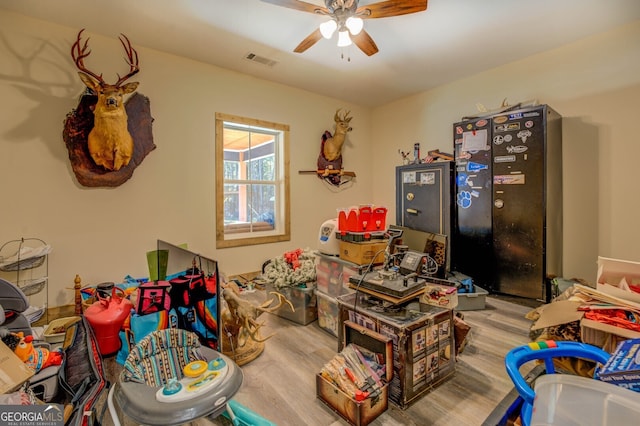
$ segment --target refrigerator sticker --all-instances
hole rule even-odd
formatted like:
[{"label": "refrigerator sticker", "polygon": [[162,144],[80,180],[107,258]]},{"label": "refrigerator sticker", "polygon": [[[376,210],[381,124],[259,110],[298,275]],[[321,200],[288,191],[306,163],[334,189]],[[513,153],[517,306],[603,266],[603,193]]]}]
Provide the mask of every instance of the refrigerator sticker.
[{"label": "refrigerator sticker", "polygon": [[467,130],[472,130],[473,128],[473,124],[470,123],[466,125]]},{"label": "refrigerator sticker", "polygon": [[509,116],[509,120],[520,119],[524,116],[523,115],[522,113],[517,113],[513,114],[510,114]]},{"label": "refrigerator sticker", "polygon": [[524,117],[536,117],[540,115],[539,112],[528,112],[523,114]]},{"label": "refrigerator sticker", "polygon": [[435,174],[434,172],[430,172],[428,173],[421,173],[420,176],[420,184],[425,185],[431,185],[435,184],[436,178],[435,179]]},{"label": "refrigerator sticker", "polygon": [[457,195],[457,205],[464,209],[466,209],[470,207],[472,203],[471,197],[471,193],[468,191],[460,191]]},{"label": "refrigerator sticker", "polygon": [[479,192],[474,190],[470,192],[470,195],[475,198],[479,198],[480,194]]},{"label": "refrigerator sticker", "polygon": [[456,178],[457,185],[460,187],[463,187],[467,185],[467,183],[468,175],[465,173],[460,173]]},{"label": "refrigerator sticker", "polygon": [[463,138],[462,151],[474,151],[485,150],[487,146],[488,133],[486,128],[463,133]]},{"label": "refrigerator sticker", "polygon": [[494,123],[499,124],[503,123],[507,121],[507,117],[505,116],[500,116],[493,119]]},{"label": "refrigerator sticker", "polygon": [[457,126],[455,130],[456,132],[456,134],[461,135],[463,132],[463,128],[461,126]]},{"label": "refrigerator sticker", "polygon": [[416,172],[404,172],[403,175],[403,183],[416,183]]},{"label": "refrigerator sticker", "polygon": [[507,155],[505,156],[498,156],[494,157],[494,162],[497,163],[515,162],[516,160],[516,156],[514,155]]},{"label": "refrigerator sticker", "polygon": [[463,140],[464,139],[459,138],[454,140],[454,144],[459,145],[457,144],[462,144]]},{"label": "refrigerator sticker", "polygon": [[493,143],[496,145],[501,145],[504,141],[504,137],[501,135],[495,135],[493,139]]},{"label": "refrigerator sticker", "polygon": [[524,130],[519,132],[518,131],[517,137],[522,140],[523,143],[526,143],[527,138],[531,137],[532,136],[532,132],[528,130]]},{"label": "refrigerator sticker", "polygon": [[525,122],[525,127],[528,128],[532,128],[534,126],[534,122],[531,120],[529,120]]},{"label": "refrigerator sticker", "polygon": [[[456,158],[456,160],[467,160],[471,158],[471,154],[468,152],[461,152]],[[462,162],[461,163],[462,165]]]},{"label": "refrigerator sticker", "polygon": [[494,185],[501,184],[509,185],[520,184],[525,184],[525,174],[516,174],[512,175],[494,175]]},{"label": "refrigerator sticker", "polygon": [[504,142],[511,142],[513,138],[514,137],[510,134],[506,134],[505,136],[504,134]]},{"label": "refrigerator sticker", "polygon": [[487,125],[488,123],[489,122],[485,119],[481,119],[475,123],[477,127],[483,127]]},{"label": "refrigerator sticker", "polygon": [[519,130],[520,128],[520,124],[521,123],[517,122],[516,123],[500,124],[502,125],[495,126],[495,131],[498,132],[505,132]]},{"label": "refrigerator sticker", "polygon": [[469,162],[467,165],[467,171],[471,172],[475,172],[488,169],[488,165],[484,164],[477,163],[473,162]]},{"label": "refrigerator sticker", "polygon": [[528,149],[528,147],[523,145],[514,146],[510,145],[511,146],[506,146],[506,149],[508,153],[518,154],[521,153],[526,152]]}]

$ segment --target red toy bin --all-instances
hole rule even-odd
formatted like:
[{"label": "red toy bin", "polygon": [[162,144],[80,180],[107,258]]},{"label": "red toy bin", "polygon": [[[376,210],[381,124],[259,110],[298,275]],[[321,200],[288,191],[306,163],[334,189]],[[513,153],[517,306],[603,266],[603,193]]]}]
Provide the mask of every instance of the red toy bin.
[{"label": "red toy bin", "polygon": [[378,207],[374,207],[371,214],[371,219],[367,228],[368,231],[384,231],[386,228],[386,222],[387,208],[380,206]]},{"label": "red toy bin", "polygon": [[363,205],[359,207],[358,222],[358,228],[357,232],[361,232],[370,229],[371,225],[372,213],[372,206],[368,205]]}]

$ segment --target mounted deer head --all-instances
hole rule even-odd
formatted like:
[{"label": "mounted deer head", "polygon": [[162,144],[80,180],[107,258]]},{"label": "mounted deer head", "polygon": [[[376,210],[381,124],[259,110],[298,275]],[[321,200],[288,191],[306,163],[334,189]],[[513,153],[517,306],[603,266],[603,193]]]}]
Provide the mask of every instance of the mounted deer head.
[{"label": "mounted deer head", "polygon": [[335,161],[341,154],[341,150],[344,143],[347,132],[351,131],[352,129],[349,124],[352,118],[353,117],[349,117],[350,111],[346,111],[344,114],[340,115],[341,109],[338,109],[334,115],[334,119],[336,128],[333,136],[325,141],[323,145],[323,155],[327,161]]},{"label": "mounted deer head", "polygon": [[105,82],[101,74],[99,75],[87,69],[84,64],[84,60],[91,52],[88,48],[88,39],[82,44],[81,39],[84,29],[81,29],[71,51],[71,55],[79,71],[79,75],[84,84],[96,94],[98,99],[94,109],[94,126],[88,136],[88,150],[95,163],[109,170],[118,170],[122,167],[128,165],[133,154],[133,140],[127,128],[128,119],[123,101],[124,95],[134,92],[139,83],[135,82],[122,84],[139,71],[137,53],[126,36],[122,33],[120,39],[127,56],[126,60],[130,68],[128,73],[122,77],[118,74],[118,81],[112,85]]}]

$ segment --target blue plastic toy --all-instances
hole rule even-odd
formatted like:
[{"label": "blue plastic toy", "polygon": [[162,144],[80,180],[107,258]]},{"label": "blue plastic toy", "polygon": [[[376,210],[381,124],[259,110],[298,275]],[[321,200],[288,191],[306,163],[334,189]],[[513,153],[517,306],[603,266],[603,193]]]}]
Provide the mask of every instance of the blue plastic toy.
[{"label": "blue plastic toy", "polygon": [[577,342],[548,340],[546,341],[534,342],[512,349],[505,357],[506,370],[514,385],[522,401],[520,412],[521,421],[524,426],[529,426],[531,418],[534,399],[536,395],[534,391],[520,373],[519,368],[524,364],[530,361],[537,360],[543,360],[546,372],[546,374],[553,374],[556,372],[553,361],[554,358],[563,357],[571,357],[589,360],[604,364],[610,359],[610,354],[601,349],[591,345]]}]

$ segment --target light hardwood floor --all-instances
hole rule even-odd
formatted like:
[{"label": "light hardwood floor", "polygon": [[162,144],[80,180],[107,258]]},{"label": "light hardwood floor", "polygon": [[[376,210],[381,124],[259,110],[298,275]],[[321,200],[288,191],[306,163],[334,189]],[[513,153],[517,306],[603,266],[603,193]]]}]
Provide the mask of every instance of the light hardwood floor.
[{"label": "light hardwood floor", "polygon": [[[455,374],[404,411],[389,403],[389,409],[373,422],[372,426],[423,425],[480,425],[513,387],[504,367],[504,356],[512,348],[528,342],[529,321],[523,317],[531,308],[488,296],[485,310],[464,312],[465,321],[472,326],[470,339],[464,350],[458,357]],[[316,425],[321,426],[348,424],[316,398],[315,375],[337,351],[337,339],[318,326],[317,321],[306,326],[302,326],[270,314],[265,314],[260,318],[267,323],[263,328],[265,334],[276,332],[275,336],[268,340],[264,353],[255,360],[243,367],[244,383],[234,399],[280,426]],[[225,423],[201,419],[194,423],[201,426]],[[104,425],[110,425],[110,419],[105,418]]]}]

